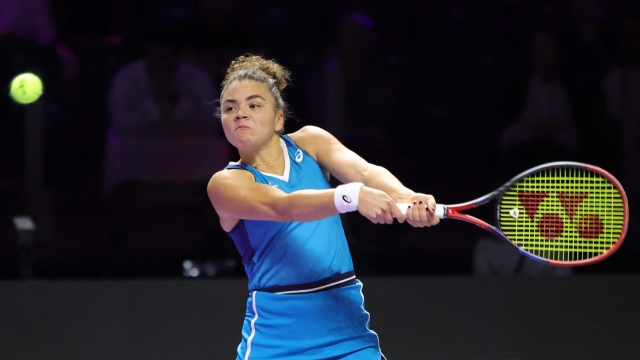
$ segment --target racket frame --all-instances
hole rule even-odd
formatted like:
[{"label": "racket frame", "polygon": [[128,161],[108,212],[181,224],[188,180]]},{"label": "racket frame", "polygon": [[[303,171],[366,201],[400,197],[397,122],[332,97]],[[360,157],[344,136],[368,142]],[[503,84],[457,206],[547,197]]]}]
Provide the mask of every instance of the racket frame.
[{"label": "racket frame", "polygon": [[[619,181],[608,172],[601,168],[591,165],[577,162],[565,161],[559,161],[544,164],[531,168],[517,175],[502,186],[496,190],[486,195],[471,201],[463,203],[448,205],[437,204],[436,209],[436,216],[442,219],[455,219],[464,221],[480,227],[490,232],[518,249],[520,253],[527,257],[537,261],[545,262],[555,266],[580,266],[597,263],[605,259],[614,253],[621,245],[625,238],[628,226],[629,216],[629,209],[627,196]],[[591,171],[604,177],[614,185],[620,193],[623,202],[624,210],[623,228],[620,237],[612,247],[602,254],[589,259],[576,261],[563,261],[551,260],[532,254],[521,248],[514,243],[505,235],[501,229],[500,220],[500,204],[503,196],[515,183],[530,175],[551,168],[576,168]],[[495,226],[468,214],[462,213],[463,211],[476,208],[489,202],[497,198],[495,222],[499,225]]]}]

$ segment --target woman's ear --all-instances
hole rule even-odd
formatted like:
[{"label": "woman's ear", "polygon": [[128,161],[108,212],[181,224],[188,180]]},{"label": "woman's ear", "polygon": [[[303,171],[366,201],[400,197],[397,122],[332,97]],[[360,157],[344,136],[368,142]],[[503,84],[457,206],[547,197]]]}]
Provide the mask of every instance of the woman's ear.
[{"label": "woman's ear", "polygon": [[282,112],[279,112],[276,118],[275,130],[278,131],[282,130],[282,129],[284,125],[284,116]]}]

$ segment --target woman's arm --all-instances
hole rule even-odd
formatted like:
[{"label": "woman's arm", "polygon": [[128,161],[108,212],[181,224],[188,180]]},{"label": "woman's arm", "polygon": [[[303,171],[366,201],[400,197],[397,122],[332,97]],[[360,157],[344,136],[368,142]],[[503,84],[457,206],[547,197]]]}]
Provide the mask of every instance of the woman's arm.
[{"label": "woman's arm", "polygon": [[[343,183],[356,182],[362,182],[365,186],[379,190],[387,194],[397,203],[408,203],[412,205],[407,214],[406,220],[413,226],[422,227],[438,224],[439,220],[434,214],[436,202],[433,196],[414,192],[403,185],[393,174],[383,167],[371,164],[354,152],[347,148],[328,132],[318,127],[307,126],[290,135],[299,145],[316,158],[319,163],[335,177]],[[368,194],[364,194],[365,199]]]},{"label": "woman's arm", "polygon": [[[254,182],[252,174],[247,171],[237,170],[224,170],[215,174],[208,183],[207,191],[211,202],[223,223],[230,223],[235,224],[236,219],[255,220],[284,221],[288,222],[295,221],[301,222],[317,220],[338,214],[335,199],[337,189],[317,190],[300,190],[288,194],[274,187]],[[393,223],[394,216],[399,222],[404,222],[404,216],[389,196],[383,192],[363,185],[353,203],[357,205],[357,210],[375,223]],[[225,226],[231,228],[234,226]]]},{"label": "woman's arm", "polygon": [[333,200],[333,190],[303,190],[287,194],[275,187],[255,182],[250,172],[239,170],[224,170],[215,174],[208,183],[207,191],[210,199],[219,216],[252,220],[289,221],[313,221],[334,215],[338,213]]}]

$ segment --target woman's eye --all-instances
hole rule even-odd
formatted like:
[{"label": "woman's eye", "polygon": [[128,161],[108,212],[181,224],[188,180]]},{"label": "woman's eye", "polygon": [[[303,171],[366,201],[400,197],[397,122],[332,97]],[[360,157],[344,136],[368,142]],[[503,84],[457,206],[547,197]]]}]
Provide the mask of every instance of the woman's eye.
[{"label": "woman's eye", "polygon": [[235,108],[231,107],[226,107],[224,111],[227,112],[231,111]]},{"label": "woman's eye", "polygon": [[251,108],[253,109],[261,107],[257,104],[251,104],[250,107]]}]

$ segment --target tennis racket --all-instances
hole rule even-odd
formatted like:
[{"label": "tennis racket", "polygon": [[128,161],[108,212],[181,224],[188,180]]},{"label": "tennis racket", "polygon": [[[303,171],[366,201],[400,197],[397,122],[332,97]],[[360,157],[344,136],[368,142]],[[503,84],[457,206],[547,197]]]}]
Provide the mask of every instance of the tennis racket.
[{"label": "tennis racket", "polygon": [[[453,219],[462,220],[476,225],[492,233],[512,245],[516,246],[521,253],[530,258],[557,266],[578,266],[596,263],[610,256],[620,247],[626,234],[629,220],[628,199],[621,185],[610,173],[596,166],[573,162],[554,162],[538,166],[521,173],[493,192],[472,201],[453,205],[436,204],[435,215],[442,219]],[[495,199],[497,203],[497,217],[495,226],[462,212],[485,204]],[[408,204],[399,204],[405,215]]]}]

